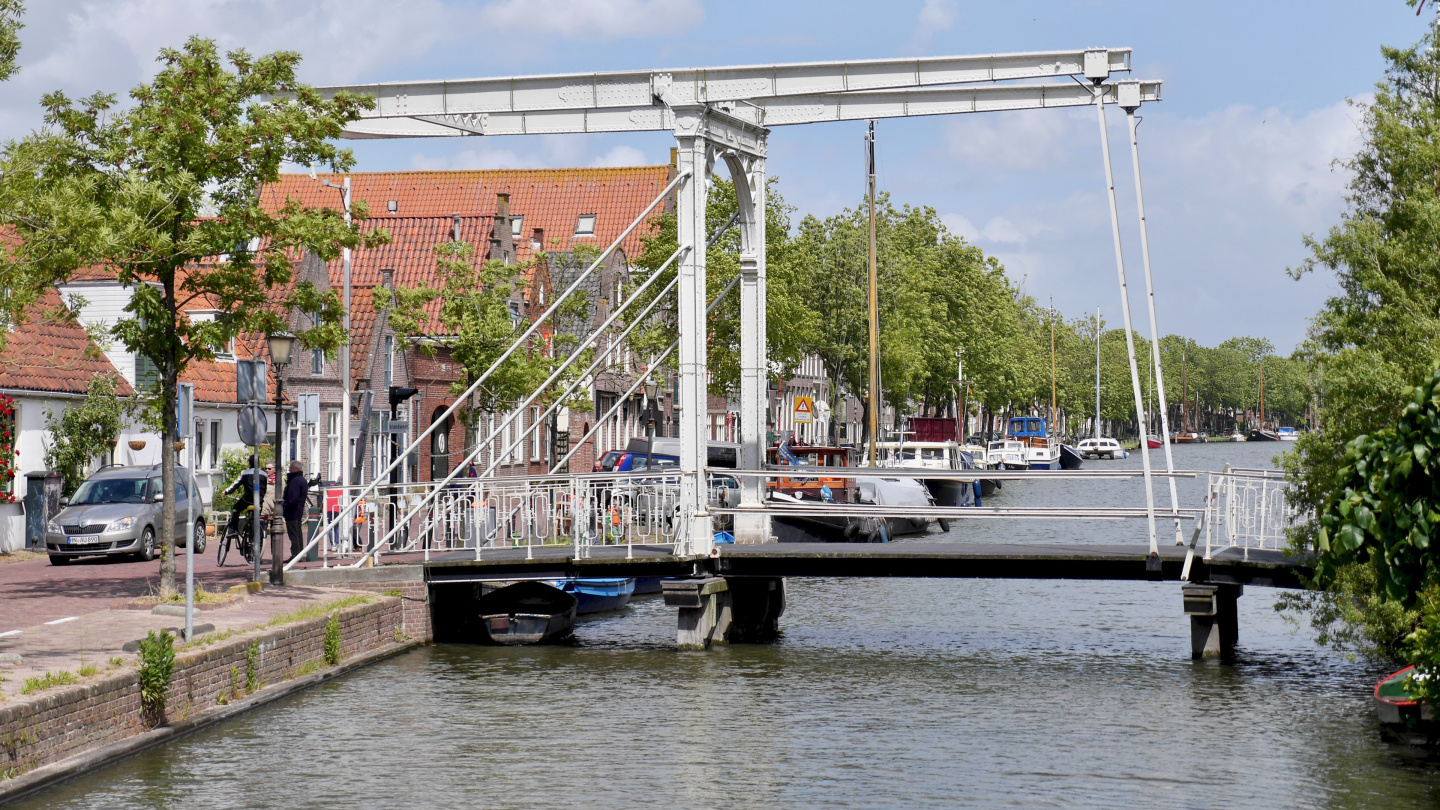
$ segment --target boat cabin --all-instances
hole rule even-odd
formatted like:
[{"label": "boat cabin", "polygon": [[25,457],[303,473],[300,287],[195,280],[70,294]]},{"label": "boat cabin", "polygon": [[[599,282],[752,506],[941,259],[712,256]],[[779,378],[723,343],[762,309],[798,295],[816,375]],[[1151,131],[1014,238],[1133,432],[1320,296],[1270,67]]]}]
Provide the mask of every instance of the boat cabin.
[{"label": "boat cabin", "polygon": [[[851,502],[854,498],[855,480],[835,474],[834,470],[850,467],[850,449],[845,447],[792,445],[788,448],[802,468],[830,471],[819,475],[786,476],[768,480],[766,484],[767,491],[778,491],[806,500],[822,500],[822,487],[828,486],[835,502]],[[767,449],[766,466],[772,469],[785,469],[793,466],[779,459],[778,444]]]},{"label": "boat cabin", "polygon": [[1008,438],[1023,439],[1034,437],[1043,438],[1048,437],[1047,424],[1045,419],[1034,417],[1012,417],[1009,422],[1007,433]]}]

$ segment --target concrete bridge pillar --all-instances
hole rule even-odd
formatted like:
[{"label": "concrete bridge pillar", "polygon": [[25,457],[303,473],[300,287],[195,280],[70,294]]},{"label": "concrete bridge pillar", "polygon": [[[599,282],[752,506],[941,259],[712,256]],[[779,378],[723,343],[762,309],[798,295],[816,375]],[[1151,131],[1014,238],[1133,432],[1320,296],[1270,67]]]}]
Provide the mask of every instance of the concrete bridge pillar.
[{"label": "concrete bridge pillar", "polygon": [[1192,659],[1217,660],[1222,663],[1233,662],[1235,646],[1238,640],[1238,599],[1243,593],[1243,585],[1231,583],[1191,583],[1181,587],[1184,610],[1191,620]]},{"label": "concrete bridge pillar", "polygon": [[667,580],[662,583],[662,591],[666,605],[678,608],[677,647],[682,650],[705,650],[713,643],[765,643],[773,640],[779,633],[779,619],[785,608],[784,579],[776,577],[699,578]]}]

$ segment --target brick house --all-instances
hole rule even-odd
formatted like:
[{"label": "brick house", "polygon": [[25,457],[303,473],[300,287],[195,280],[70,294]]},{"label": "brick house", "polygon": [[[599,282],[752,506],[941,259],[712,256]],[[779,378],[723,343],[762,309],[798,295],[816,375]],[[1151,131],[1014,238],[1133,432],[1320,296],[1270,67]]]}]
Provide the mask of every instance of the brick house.
[{"label": "brick house", "polygon": [[[393,238],[390,245],[356,251],[352,260],[351,343],[352,391],[372,392],[373,416],[364,480],[388,464],[389,438],[385,432],[391,386],[418,388],[418,395],[397,407],[400,445],[441,416],[463,384],[464,369],[450,357],[438,322],[426,347],[402,345],[373,301],[376,286],[412,287],[434,281],[436,244],[458,238],[477,247],[477,253],[525,268],[511,305],[516,318],[535,319],[581,269],[575,252],[586,245],[598,251],[612,243],[673,178],[673,165],[629,168],[356,173],[349,175],[353,199],[366,201],[370,214],[362,229],[386,228]],[[513,452],[503,453],[523,428],[515,425],[479,454],[477,466],[481,471],[500,453],[499,475],[545,472],[574,437],[577,441],[635,380],[638,360],[616,349],[612,366],[596,377],[587,396],[595,406],[590,410],[564,409]],[[340,380],[332,358],[298,358],[286,371],[287,392],[320,394],[321,424],[311,440],[327,480],[335,480],[338,435],[331,422],[340,418]],[[472,437],[456,419],[425,442],[405,467],[405,480],[432,480],[446,475],[509,414],[479,414],[478,435]],[[584,288],[591,305],[587,325],[571,325],[588,333],[623,299],[623,286],[629,279],[628,256],[638,253],[653,224],[633,230]],[[588,472],[596,456],[644,433],[636,401],[576,452],[568,467]],[[290,197],[309,205],[339,205],[339,194],[320,180],[341,181],[339,176],[287,175],[265,191],[265,205],[280,206]],[[321,287],[339,288],[344,270],[338,259],[322,269],[318,261],[306,258],[304,276]],[[360,435],[360,395],[352,407],[352,437]],[[528,408],[518,421],[531,428],[543,408]],[[532,263],[543,247],[547,260]],[[296,326],[304,326],[304,314],[297,314]],[[295,440],[303,455],[307,440]],[[615,349],[601,342],[600,351]],[[548,324],[538,335],[548,337]]]}]

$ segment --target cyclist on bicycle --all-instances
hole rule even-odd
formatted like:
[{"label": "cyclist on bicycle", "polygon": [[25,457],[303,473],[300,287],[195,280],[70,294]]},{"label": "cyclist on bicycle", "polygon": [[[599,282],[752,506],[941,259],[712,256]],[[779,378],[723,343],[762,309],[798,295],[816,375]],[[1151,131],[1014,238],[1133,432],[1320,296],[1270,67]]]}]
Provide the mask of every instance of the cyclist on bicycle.
[{"label": "cyclist on bicycle", "polygon": [[224,490],[224,494],[229,495],[238,491],[239,496],[232,509],[230,520],[232,525],[238,525],[242,514],[255,505],[254,496],[256,488],[258,484],[260,502],[263,503],[268,490],[268,479],[264,471],[251,467],[242,472],[232,484]]}]

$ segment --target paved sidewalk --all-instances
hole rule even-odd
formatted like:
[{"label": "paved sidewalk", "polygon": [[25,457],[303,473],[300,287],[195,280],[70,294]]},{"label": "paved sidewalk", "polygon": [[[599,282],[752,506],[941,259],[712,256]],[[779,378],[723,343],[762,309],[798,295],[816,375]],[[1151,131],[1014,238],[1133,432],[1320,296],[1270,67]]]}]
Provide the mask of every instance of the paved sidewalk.
[{"label": "paved sidewalk", "polygon": [[[157,615],[146,609],[101,609],[8,631],[0,639],[0,653],[15,653],[23,657],[20,664],[0,664],[0,697],[10,698],[18,696],[26,678],[62,671],[78,674],[82,665],[94,666],[101,674],[107,670],[111,658],[120,657],[128,666],[136,659],[135,653],[122,650],[125,643],[146,637],[149,631],[184,627],[184,616]],[[222,606],[200,606],[201,613],[195,624],[213,624],[216,632],[249,629],[265,625],[277,616],[311,605],[322,604],[344,598],[351,594],[330,589],[301,587],[271,588],[267,587],[261,594],[248,594],[239,600]],[[67,606],[78,600],[66,600]]]},{"label": "paved sidewalk", "polygon": [[[130,599],[155,593],[159,584],[159,561],[134,562],[127,559],[83,558],[62,566],[53,566],[44,557],[34,560],[0,565],[0,633],[46,622],[120,606]],[[221,591],[250,579],[251,570],[237,553],[232,552],[225,568],[215,566],[214,546],[211,542],[205,553],[196,556],[196,582],[213,591]],[[177,586],[184,587],[184,554],[182,548],[177,556]]]}]

